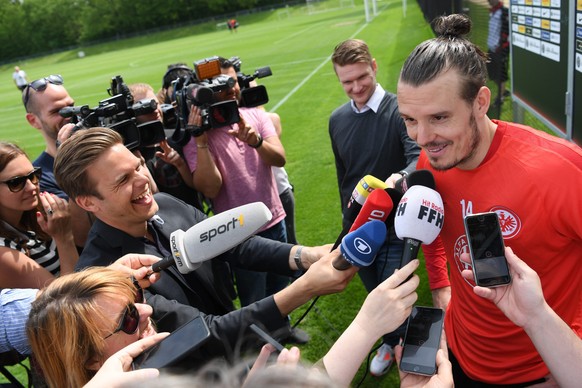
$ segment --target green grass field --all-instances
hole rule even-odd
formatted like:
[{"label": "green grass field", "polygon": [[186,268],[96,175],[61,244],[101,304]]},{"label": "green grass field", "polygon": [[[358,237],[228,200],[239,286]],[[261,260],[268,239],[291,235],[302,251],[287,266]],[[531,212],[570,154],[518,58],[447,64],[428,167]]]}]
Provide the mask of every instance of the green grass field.
[{"label": "green grass field", "polygon": [[[96,106],[98,101],[108,97],[106,91],[112,76],[122,75],[126,83],[147,82],[158,88],[167,65],[176,62],[192,62],[212,55],[239,56],[243,59],[243,71],[248,74],[258,67],[270,65],[274,75],[259,81],[269,89],[270,101],[266,108],[281,114],[284,132],[282,140],[287,152],[287,170],[295,187],[298,237],[302,244],[311,245],[333,242],[340,230],[341,218],[334,163],[327,131],[328,118],[333,109],[347,100],[334,74],[329,57],[335,45],[345,39],[355,37],[367,40],[379,66],[378,81],[388,90],[394,90],[401,65],[414,46],[432,35],[415,1],[409,1],[405,17],[399,0],[379,1],[379,14],[366,25],[362,2],[357,0],[354,8],[339,8],[340,0],[330,0],[318,5],[318,12],[309,14],[304,6],[238,17],[241,25],[236,35],[216,28],[215,22],[103,45],[85,48],[86,57],[78,59],[75,50],[19,63],[31,80],[51,74],[62,74],[67,89],[78,105]],[[316,362],[323,355],[355,315],[366,295],[359,279],[355,279],[342,294],[322,297],[300,326],[310,333],[312,338],[308,345],[301,347],[303,359]],[[0,139],[18,142],[33,159],[43,150],[44,144],[41,135],[26,123],[20,96],[11,80],[12,64],[0,67],[0,79],[4,80],[0,86]],[[379,379],[368,376],[361,387],[399,386],[395,367],[388,376]],[[431,305],[425,270],[421,269],[420,305]],[[362,369],[354,381],[355,387],[363,375]],[[304,310],[300,310],[292,316],[296,320]]]}]

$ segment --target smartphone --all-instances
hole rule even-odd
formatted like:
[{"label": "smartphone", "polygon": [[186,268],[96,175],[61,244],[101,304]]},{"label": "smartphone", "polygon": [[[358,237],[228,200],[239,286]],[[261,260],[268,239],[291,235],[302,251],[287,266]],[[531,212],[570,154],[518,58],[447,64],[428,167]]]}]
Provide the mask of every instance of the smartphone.
[{"label": "smartphone", "polygon": [[206,323],[201,316],[198,316],[181,326],[160,342],[147,349],[138,356],[134,358],[132,365],[133,369],[156,368],[161,368],[175,366],[175,364],[206,342],[210,336],[210,332]]},{"label": "smartphone", "polygon": [[400,363],[400,369],[405,372],[430,376],[436,374],[436,354],[439,348],[444,319],[444,311],[438,308],[418,306],[414,306],[408,320],[406,332],[404,339],[402,357]]},{"label": "smartphone", "polygon": [[284,346],[264,331],[256,325],[252,323],[249,327],[250,329],[262,338],[265,342],[269,343],[274,346],[277,351],[280,352],[284,349]]},{"label": "smartphone", "polygon": [[494,287],[509,284],[511,280],[509,269],[505,255],[502,233],[497,214],[493,212],[465,215],[464,222],[476,284],[485,287]]}]

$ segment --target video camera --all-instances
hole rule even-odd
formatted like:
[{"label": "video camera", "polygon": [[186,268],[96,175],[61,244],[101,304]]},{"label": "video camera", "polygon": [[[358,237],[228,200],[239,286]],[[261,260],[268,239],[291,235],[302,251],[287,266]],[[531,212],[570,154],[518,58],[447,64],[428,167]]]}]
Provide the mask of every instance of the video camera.
[{"label": "video camera", "polygon": [[[218,57],[211,57],[194,62],[194,74],[190,77],[181,77],[173,82],[178,119],[182,127],[188,129],[193,136],[199,136],[204,132],[212,128],[217,128],[237,123],[241,120],[238,111],[238,104],[236,100],[217,101],[216,94],[234,87],[236,81],[231,77],[221,74],[220,61]],[[191,105],[197,106],[201,109],[202,123],[199,127],[193,127],[187,125]]]},{"label": "video camera", "polygon": [[262,78],[273,75],[269,66],[262,67],[255,70],[255,72],[251,75],[244,74],[241,70],[242,60],[237,56],[232,56],[229,60],[232,64],[237,74],[238,83],[241,90],[241,97],[239,102],[239,106],[244,107],[253,107],[265,105],[269,100],[266,88],[264,85],[259,85],[251,86],[252,81],[258,78]]},{"label": "video camera", "polygon": [[135,117],[154,112],[157,107],[157,102],[153,99],[145,99],[135,102],[128,87],[120,75],[112,78],[108,92],[111,97],[100,101],[97,107],[91,108],[87,105],[65,107],[58,112],[64,118],[72,117],[72,121],[75,125],[73,131],[99,126],[111,128],[120,134],[124,140],[124,145],[131,150],[141,147],[151,146],[160,142],[165,139],[165,132],[162,122],[157,120],[144,123],[138,125]]}]

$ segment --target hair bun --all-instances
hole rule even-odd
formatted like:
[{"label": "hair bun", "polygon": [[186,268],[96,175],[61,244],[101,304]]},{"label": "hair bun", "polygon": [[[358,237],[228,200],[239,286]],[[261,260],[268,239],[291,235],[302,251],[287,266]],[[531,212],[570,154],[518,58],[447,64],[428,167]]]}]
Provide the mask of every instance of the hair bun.
[{"label": "hair bun", "polygon": [[453,14],[446,16],[441,16],[435,19],[433,24],[433,28],[437,36],[448,38],[453,38],[462,37],[466,35],[470,32],[471,28],[471,21],[469,17],[463,14]]}]

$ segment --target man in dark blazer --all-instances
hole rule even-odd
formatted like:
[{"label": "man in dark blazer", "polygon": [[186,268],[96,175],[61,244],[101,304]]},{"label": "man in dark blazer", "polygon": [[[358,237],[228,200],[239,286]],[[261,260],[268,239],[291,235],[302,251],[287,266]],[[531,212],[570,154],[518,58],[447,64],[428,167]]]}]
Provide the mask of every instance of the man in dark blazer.
[{"label": "man in dark blazer", "polygon": [[[98,220],[94,223],[77,267],[98,266],[108,265],[126,252],[151,254],[166,258],[170,254],[169,235],[177,229],[185,230],[204,219],[205,215],[193,207],[167,194],[152,194],[149,179],[140,162],[123,144],[123,140],[119,134],[111,129],[97,127],[77,132],[60,146],[55,163],[55,175],[60,185],[80,207],[94,214]],[[212,260],[205,262],[197,270],[185,275],[173,267],[166,269],[160,281],[151,287],[151,291],[182,304],[195,307],[207,314],[223,315],[233,310],[233,290],[227,263],[249,269],[276,272],[286,275],[297,274],[308,269],[315,263],[314,267],[288,287],[270,298],[283,317],[315,296],[341,291],[353,276],[356,270],[340,272],[333,269],[330,262],[338,253],[327,254],[328,247],[299,247],[257,237],[252,237],[229,251]],[[326,254],[322,262],[317,261]]]}]

